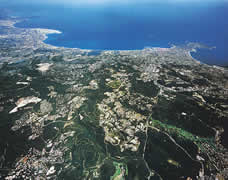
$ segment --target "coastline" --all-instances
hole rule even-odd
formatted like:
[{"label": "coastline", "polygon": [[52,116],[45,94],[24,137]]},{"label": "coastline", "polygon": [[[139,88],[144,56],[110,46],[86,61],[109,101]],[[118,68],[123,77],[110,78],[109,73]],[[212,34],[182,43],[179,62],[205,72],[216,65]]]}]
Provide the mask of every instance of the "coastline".
[{"label": "coastline", "polygon": [[[194,61],[200,64],[202,64],[202,62],[197,59],[193,57],[191,53],[194,52],[198,51],[195,49],[191,51],[188,51],[188,55],[194,60],[196,60]],[[204,64],[205,64],[205,63],[204,62]]]},{"label": "coastline", "polygon": [[[189,43],[182,46],[184,47],[173,45],[170,47],[147,47],[149,46],[142,48],[144,49],[124,50],[117,50],[119,49],[112,50],[92,49],[71,48],[70,47],[58,46],[53,45],[45,43],[45,40],[47,40],[49,34],[62,34],[62,32],[58,30],[41,28],[24,28],[16,27],[15,24],[20,22],[23,20],[17,19],[9,19],[7,20],[0,20],[0,26],[12,28],[22,30],[28,31],[32,33],[38,34],[36,39],[35,40],[37,41],[36,45],[38,46],[32,49],[36,49],[38,47],[43,47],[51,49],[55,49],[64,50],[62,49],[69,50],[78,50],[82,52],[87,52],[99,51],[103,54],[111,54],[118,53],[124,55],[124,54],[128,54],[128,56],[130,51],[133,55],[141,54],[160,53],[170,53],[174,52],[184,54],[196,62],[196,63],[201,64],[202,62],[198,60],[191,55],[191,52],[196,52],[197,50],[195,49],[200,48],[205,48],[204,46],[198,43]],[[7,35],[1,35],[0,38],[7,38]]]},{"label": "coastline", "polygon": [[62,32],[58,30],[49,29],[35,28],[27,28],[34,31],[38,31],[36,32],[41,33],[45,35],[45,39],[43,40],[45,40],[49,37],[46,35],[51,34],[62,34]]},{"label": "coastline", "polygon": [[[51,34],[62,34],[62,32],[58,30],[53,29],[37,28],[22,28],[14,26],[17,23],[22,21],[20,20],[19,20],[13,24],[13,27],[16,28],[22,29],[26,29],[38,32],[39,33],[43,34],[45,38],[42,40],[45,45],[50,46],[57,48],[72,49],[79,49],[83,51],[100,51],[108,53],[109,52],[131,52],[140,51],[144,51],[148,49],[152,50],[152,51],[156,52],[160,51],[161,52],[167,52],[176,48],[180,48],[178,46],[174,45],[173,45],[170,47],[161,47],[155,46],[150,47],[147,46],[141,49],[121,49],[108,50],[100,49],[82,49],[79,47],[73,47],[57,46],[46,43],[44,41],[48,39],[48,35]],[[194,59],[190,53],[194,50],[189,50],[188,55],[193,59],[197,61],[199,60]],[[190,44],[192,45],[193,44],[197,46],[202,46],[197,43],[189,43],[185,45],[187,46]]]},{"label": "coastline", "polygon": [[[91,54],[80,49],[56,47],[46,44],[44,41],[48,34],[62,32],[56,30],[37,28],[18,28],[9,23],[9,28],[1,27],[5,35],[9,34],[8,38],[0,40],[1,47],[0,56],[0,65],[2,86],[0,110],[3,114],[2,133],[4,150],[2,167],[8,170],[0,172],[0,177],[5,179],[26,178],[33,177],[39,179],[55,179],[61,177],[68,179],[94,178],[108,178],[106,171],[110,171],[110,178],[121,177],[112,170],[120,168],[122,177],[137,178],[145,177],[150,173],[161,173],[161,177],[165,179],[174,179],[192,177],[193,179],[200,174],[208,180],[207,175],[215,177],[219,173],[228,177],[225,167],[227,158],[221,152],[225,153],[222,142],[225,138],[223,121],[228,113],[227,101],[228,97],[228,74],[223,70],[203,63],[199,65],[190,53],[196,52],[201,44],[187,43],[179,46],[171,45],[167,48],[157,47],[146,47],[140,50],[104,50],[94,54],[95,50],[91,50]],[[15,61],[15,63],[4,63],[1,69],[1,58],[5,58],[10,62]],[[15,147],[20,149],[16,153],[9,148]],[[144,157],[144,161],[135,159],[136,156]],[[154,146],[158,146],[158,150],[154,150]],[[189,173],[189,167],[194,170]],[[175,152],[171,157],[170,152]],[[73,158],[76,154],[79,158]]]},{"label": "coastline", "polygon": [[[42,41],[42,43],[50,48],[51,47],[55,49],[58,48],[62,48],[60,47],[59,47],[49,44],[44,43],[44,41],[48,38],[48,34],[62,34],[62,32],[58,30],[51,29],[39,28],[24,28],[16,27],[15,25],[18,23],[24,21],[22,20],[15,20],[11,19],[13,20],[0,20],[0,26],[14,28],[14,29],[18,29],[32,31],[36,33],[41,34],[43,37],[39,39],[36,39]],[[4,36],[0,36],[0,38],[7,38],[8,35],[2,35]]]}]

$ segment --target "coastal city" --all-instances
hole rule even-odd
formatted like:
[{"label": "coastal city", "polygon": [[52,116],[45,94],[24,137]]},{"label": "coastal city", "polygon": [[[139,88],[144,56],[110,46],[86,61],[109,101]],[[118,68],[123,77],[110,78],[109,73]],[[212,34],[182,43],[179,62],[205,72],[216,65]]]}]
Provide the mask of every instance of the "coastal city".
[{"label": "coastal city", "polygon": [[74,48],[57,47],[43,43],[49,33],[62,33],[55,30],[18,28],[13,25],[20,20],[16,18],[0,20],[0,99],[1,127],[0,136],[1,143],[0,154],[0,178],[8,180],[19,179],[110,179],[114,180],[127,179],[173,179],[196,179],[203,180],[228,178],[228,146],[227,141],[228,103],[228,70],[224,67],[206,65],[194,59],[190,54],[197,48],[206,48],[198,43],[189,43],[184,46],[173,46],[169,48],[146,48],[142,50],[89,50]]}]

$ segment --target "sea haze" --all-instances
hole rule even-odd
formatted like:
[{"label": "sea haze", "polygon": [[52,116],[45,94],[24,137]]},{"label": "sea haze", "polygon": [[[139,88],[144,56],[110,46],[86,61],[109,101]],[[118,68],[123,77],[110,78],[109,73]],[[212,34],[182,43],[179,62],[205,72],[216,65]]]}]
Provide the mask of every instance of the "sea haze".
[{"label": "sea haze", "polygon": [[194,3],[143,3],[121,4],[108,3],[96,5],[79,5],[43,4],[21,3],[17,2],[9,4],[5,3],[4,7],[10,9],[12,15],[23,17],[27,17],[30,19],[15,25],[18,27],[34,27],[55,29],[64,32],[61,34],[51,34],[45,42],[51,45],[86,49],[107,49],[112,50],[117,49],[121,50],[130,49],[142,49],[148,46],[168,47],[172,44],[184,44],[188,42],[198,42],[210,46],[216,46],[216,49],[210,50],[203,49],[191,54],[197,59],[208,64],[214,64],[221,65],[228,64],[228,52],[227,48],[228,42],[228,3],[223,2],[219,3]]}]

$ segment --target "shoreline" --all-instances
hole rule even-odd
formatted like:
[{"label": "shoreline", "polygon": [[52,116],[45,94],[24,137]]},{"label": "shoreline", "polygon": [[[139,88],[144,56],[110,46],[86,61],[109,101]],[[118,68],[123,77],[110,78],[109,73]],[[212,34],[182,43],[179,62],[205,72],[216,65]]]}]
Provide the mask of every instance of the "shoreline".
[{"label": "shoreline", "polygon": [[[171,50],[180,49],[185,52],[187,56],[196,62],[200,64],[204,63],[197,59],[193,57],[191,53],[198,51],[195,49],[200,48],[206,48],[202,45],[198,43],[193,43],[193,42],[183,45],[184,47],[173,45],[169,47],[156,47],[158,46],[152,47],[148,47],[148,46],[141,49],[120,50],[118,49],[113,50],[101,49],[82,49],[78,47],[73,47],[57,46],[50,44],[46,43],[45,40],[49,39],[48,35],[53,34],[62,34],[63,32],[54,29],[36,28],[26,28],[16,27],[15,24],[16,24],[23,21],[24,20],[16,19],[9,19],[5,20],[0,20],[0,26],[10,27],[12,28],[19,29],[23,29],[38,33],[44,37],[38,37],[37,41],[41,41],[39,42],[47,47],[45,48],[56,49],[65,49],[78,50],[82,51],[87,52],[99,51],[103,53],[112,53],[119,52],[120,54],[128,52],[144,52],[148,50],[149,50],[150,53],[157,52],[163,53],[171,51]],[[6,35],[1,35],[0,38],[4,38],[8,36]]]},{"label": "shoreline", "polygon": [[45,40],[49,37],[46,35],[51,34],[62,34],[62,32],[58,30],[49,29],[35,28],[26,28],[28,29],[39,32],[40,33],[45,34],[45,38],[47,38]]},{"label": "shoreline", "polygon": [[[53,29],[37,28],[23,28],[14,26],[17,23],[22,21],[20,20],[19,20],[13,24],[14,29],[15,28],[24,29],[33,30],[31,31],[36,31],[46,36],[44,40],[42,40],[44,44],[57,48],[72,49],[78,49],[86,51],[94,51],[111,52],[125,52],[142,51],[148,49],[155,51],[163,51],[163,52],[171,50],[169,49],[174,49],[179,47],[175,45],[170,46],[172,47],[168,47],[150,46],[145,46],[144,48],[140,49],[116,49],[112,50],[104,49],[89,49],[85,48],[85,49],[78,47],[72,47],[58,46],[46,43],[44,41],[48,39],[48,35],[51,34],[60,34],[64,33],[58,30]],[[194,58],[190,55],[190,57]]]},{"label": "shoreline", "polygon": [[[19,29],[23,29],[39,33],[39,34],[43,35],[43,36],[42,40],[41,38],[38,40],[41,40],[43,44],[49,47],[49,48],[51,47],[55,49],[58,48],[63,48],[61,47],[56,46],[49,44],[48,44],[44,42],[47,38],[48,40],[48,35],[51,34],[62,34],[62,32],[58,30],[53,29],[37,28],[25,28],[17,27],[16,24],[22,22],[23,20],[18,19],[20,20],[0,20],[0,27],[1,25],[1,21],[2,21],[3,25],[3,26],[7,26],[13,28]],[[5,21],[5,23],[3,22]]]},{"label": "shoreline", "polygon": [[193,57],[191,53],[194,52],[198,51],[195,49],[193,51],[189,51],[188,53],[190,57],[194,60],[196,60],[194,61],[200,64],[204,63],[202,64],[206,64],[197,59]]}]

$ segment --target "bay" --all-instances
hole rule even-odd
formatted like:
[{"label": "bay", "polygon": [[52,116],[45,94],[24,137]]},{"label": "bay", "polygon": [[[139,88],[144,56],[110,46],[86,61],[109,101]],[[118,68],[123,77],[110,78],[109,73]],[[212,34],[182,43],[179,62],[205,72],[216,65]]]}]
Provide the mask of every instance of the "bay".
[{"label": "bay", "polygon": [[210,47],[217,47],[212,50],[198,50],[197,53],[192,53],[193,57],[202,62],[209,64],[224,65],[228,65],[228,53],[227,49],[228,35],[228,3],[151,3],[127,4],[109,3],[97,5],[76,5],[72,6],[66,5],[49,4],[17,3],[4,4],[5,8],[10,9],[12,14],[21,17],[29,19],[16,25],[17,27],[30,28],[46,28],[60,30],[63,34],[51,34],[45,43],[57,46],[75,48],[109,50],[123,50],[142,49],[149,46],[155,47],[170,47],[172,44],[177,45],[182,45],[191,42],[201,43]]}]

